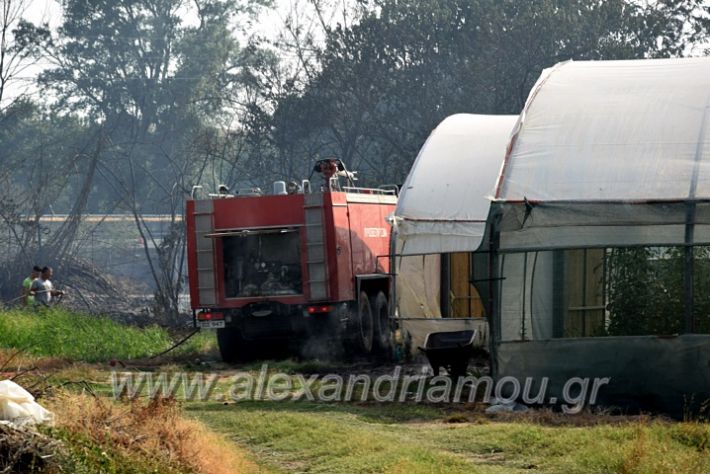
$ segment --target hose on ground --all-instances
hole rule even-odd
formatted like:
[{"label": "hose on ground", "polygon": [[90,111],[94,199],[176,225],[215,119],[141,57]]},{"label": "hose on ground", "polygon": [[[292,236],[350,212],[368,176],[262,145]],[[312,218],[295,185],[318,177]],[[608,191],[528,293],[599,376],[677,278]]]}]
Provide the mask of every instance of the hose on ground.
[{"label": "hose on ground", "polygon": [[173,346],[159,353],[149,357],[148,359],[151,360],[161,356],[175,349],[184,343],[201,330],[197,328],[181,340],[173,345]]}]

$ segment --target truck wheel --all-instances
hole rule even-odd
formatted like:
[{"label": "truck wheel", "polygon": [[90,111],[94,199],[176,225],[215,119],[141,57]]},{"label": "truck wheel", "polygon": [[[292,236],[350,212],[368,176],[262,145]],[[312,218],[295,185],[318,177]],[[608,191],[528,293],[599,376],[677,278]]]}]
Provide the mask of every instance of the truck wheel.
[{"label": "truck wheel", "polygon": [[357,343],[359,351],[364,354],[368,354],[372,351],[374,335],[374,325],[372,309],[370,304],[370,300],[367,294],[363,290],[360,294],[358,305],[357,336]]},{"label": "truck wheel", "polygon": [[381,290],[370,303],[374,313],[375,329],[375,337],[374,342],[376,350],[384,357],[389,357],[391,350],[391,330],[390,326],[388,300],[384,293]]},{"label": "truck wheel", "polygon": [[231,363],[239,362],[248,360],[249,356],[249,351],[244,340],[241,335],[241,332],[235,328],[223,328],[217,330],[217,341],[221,357],[224,362]]}]

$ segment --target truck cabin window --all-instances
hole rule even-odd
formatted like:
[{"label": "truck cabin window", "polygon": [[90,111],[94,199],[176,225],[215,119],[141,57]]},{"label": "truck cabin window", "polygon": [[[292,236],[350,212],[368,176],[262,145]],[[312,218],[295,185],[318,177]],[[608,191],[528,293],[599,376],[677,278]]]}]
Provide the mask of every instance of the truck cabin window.
[{"label": "truck cabin window", "polygon": [[224,261],[224,278],[225,298],[246,297],[295,295],[302,293],[302,286],[299,232],[295,229],[277,229],[275,230],[245,232],[239,235],[224,237],[222,241]]}]

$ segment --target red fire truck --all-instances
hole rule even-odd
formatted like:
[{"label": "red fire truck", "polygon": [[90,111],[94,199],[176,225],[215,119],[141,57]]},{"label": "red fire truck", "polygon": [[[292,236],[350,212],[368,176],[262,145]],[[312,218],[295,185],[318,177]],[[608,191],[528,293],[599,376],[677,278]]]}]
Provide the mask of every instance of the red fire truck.
[{"label": "red fire truck", "polygon": [[391,331],[388,308],[390,289],[389,263],[390,227],[385,220],[396,206],[396,189],[377,189],[354,187],[353,176],[338,159],[317,161],[314,170],[322,179],[319,184],[304,180],[301,184],[276,181],[273,194],[265,195],[258,190],[232,194],[225,188],[202,199],[193,194],[186,207],[188,275],[195,327],[216,328],[221,356],[226,361],[245,360],[266,349],[302,342],[319,335],[342,343],[345,348],[363,354],[388,351]]}]

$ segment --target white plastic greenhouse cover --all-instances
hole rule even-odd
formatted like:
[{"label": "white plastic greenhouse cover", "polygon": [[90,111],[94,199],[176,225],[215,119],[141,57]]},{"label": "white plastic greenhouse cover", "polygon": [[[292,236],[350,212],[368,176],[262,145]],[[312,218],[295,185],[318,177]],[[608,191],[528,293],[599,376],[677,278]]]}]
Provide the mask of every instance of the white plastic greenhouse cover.
[{"label": "white plastic greenhouse cover", "polygon": [[404,255],[427,254],[477,250],[484,233],[490,206],[489,196],[501,167],[511,132],[517,120],[517,116],[501,116],[457,114],[443,120],[430,135],[420,151],[402,188],[395,214],[400,253]]},{"label": "white plastic greenhouse cover", "polygon": [[692,218],[696,225],[695,242],[710,240],[710,207],[706,203],[710,196],[710,58],[648,60],[565,62],[544,71],[530,94],[511,141],[511,147],[498,181],[496,197],[503,210],[501,248],[538,248],[570,246],[683,243],[688,202],[698,202]]}]

